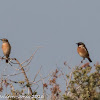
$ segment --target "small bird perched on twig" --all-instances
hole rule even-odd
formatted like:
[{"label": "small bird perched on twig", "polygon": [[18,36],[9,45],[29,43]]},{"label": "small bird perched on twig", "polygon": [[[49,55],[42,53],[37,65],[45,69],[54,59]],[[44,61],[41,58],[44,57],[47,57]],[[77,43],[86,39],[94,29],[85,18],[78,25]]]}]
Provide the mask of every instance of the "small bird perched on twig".
[{"label": "small bird perched on twig", "polygon": [[0,39],[3,43],[2,44],[2,50],[4,55],[7,59],[6,58],[6,63],[8,63],[8,59],[11,51],[11,47],[9,41],[8,40],[4,38],[5,39]]},{"label": "small bird perched on twig", "polygon": [[83,60],[81,61],[82,63],[84,59],[85,60],[86,57],[91,63],[92,61],[89,56],[89,53],[84,43],[80,42],[79,42],[75,44],[79,45],[78,46],[77,51],[80,56],[83,57]]}]

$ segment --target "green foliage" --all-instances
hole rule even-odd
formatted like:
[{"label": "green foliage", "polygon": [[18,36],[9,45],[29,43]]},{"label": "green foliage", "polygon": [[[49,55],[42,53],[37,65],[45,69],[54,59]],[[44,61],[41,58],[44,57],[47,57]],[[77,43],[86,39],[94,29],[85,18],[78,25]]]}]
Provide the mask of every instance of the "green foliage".
[{"label": "green foliage", "polygon": [[68,91],[66,91],[70,93],[65,95],[64,94],[64,99],[66,100],[70,100],[74,99],[75,100],[79,99],[84,100],[100,100],[99,97],[100,99],[100,65],[96,65],[95,67],[95,71],[91,72],[92,67],[89,66],[85,67],[78,67],[74,70],[72,80],[70,80],[70,83],[68,87]]}]

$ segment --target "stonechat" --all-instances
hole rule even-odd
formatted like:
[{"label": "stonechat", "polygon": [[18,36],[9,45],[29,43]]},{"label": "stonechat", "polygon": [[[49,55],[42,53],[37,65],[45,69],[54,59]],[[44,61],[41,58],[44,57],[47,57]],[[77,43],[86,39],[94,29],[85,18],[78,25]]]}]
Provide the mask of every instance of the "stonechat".
[{"label": "stonechat", "polygon": [[86,57],[89,61],[89,62],[93,62],[92,61],[89,56],[89,53],[84,43],[80,42],[79,42],[75,44],[79,45],[78,46],[77,50],[78,54],[84,59],[80,62],[84,62],[82,61],[85,60]]},{"label": "stonechat", "polygon": [[11,51],[11,47],[9,41],[8,40],[4,38],[5,39],[0,39],[3,43],[2,44],[2,50],[4,55],[7,59],[6,58],[6,63],[8,63],[8,59]]}]

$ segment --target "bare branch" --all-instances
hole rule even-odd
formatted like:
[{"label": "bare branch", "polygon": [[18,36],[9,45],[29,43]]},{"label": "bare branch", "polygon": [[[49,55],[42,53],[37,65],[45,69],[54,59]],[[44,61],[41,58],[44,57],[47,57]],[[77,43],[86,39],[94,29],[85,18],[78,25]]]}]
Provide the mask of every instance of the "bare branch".
[{"label": "bare branch", "polygon": [[40,71],[42,67],[42,65],[39,70],[36,74],[33,81],[34,82]]},{"label": "bare branch", "polygon": [[[28,66],[32,60],[35,54],[38,51],[38,49],[43,47],[39,47],[35,50],[35,52],[32,54],[32,56],[28,59],[20,64],[22,64],[26,63],[27,61],[28,63],[25,66],[23,66],[24,67]],[[29,61],[29,62],[28,61]]]}]

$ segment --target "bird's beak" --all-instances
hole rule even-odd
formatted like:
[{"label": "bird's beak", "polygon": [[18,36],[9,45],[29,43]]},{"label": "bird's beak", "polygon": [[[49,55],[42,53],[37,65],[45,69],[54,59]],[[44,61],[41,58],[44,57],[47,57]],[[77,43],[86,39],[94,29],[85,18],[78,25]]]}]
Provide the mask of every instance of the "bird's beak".
[{"label": "bird's beak", "polygon": [[1,41],[3,40],[1,39],[0,39]]},{"label": "bird's beak", "polygon": [[78,44],[77,42],[76,44]]}]

